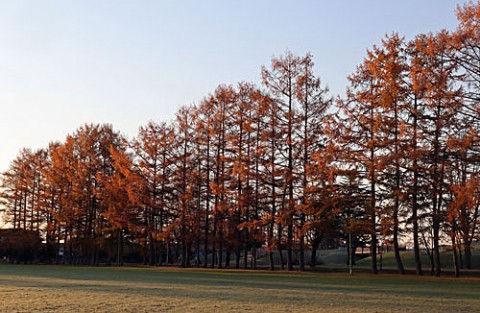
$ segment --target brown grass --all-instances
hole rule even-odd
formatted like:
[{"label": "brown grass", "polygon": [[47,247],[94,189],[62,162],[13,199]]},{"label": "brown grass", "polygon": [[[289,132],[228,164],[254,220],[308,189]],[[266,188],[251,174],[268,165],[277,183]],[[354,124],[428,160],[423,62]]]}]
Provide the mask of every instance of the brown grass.
[{"label": "brown grass", "polygon": [[375,276],[364,274],[351,276],[341,273],[313,273],[257,272],[165,269],[151,268],[98,268],[84,267],[0,265],[0,312],[7,312],[474,312],[480,309],[480,278],[444,278],[385,275]]}]

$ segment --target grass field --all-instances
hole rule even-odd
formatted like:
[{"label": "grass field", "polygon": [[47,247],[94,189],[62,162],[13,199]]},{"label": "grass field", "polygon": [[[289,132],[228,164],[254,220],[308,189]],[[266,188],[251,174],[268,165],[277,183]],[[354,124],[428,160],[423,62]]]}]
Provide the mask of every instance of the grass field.
[{"label": "grass field", "polygon": [[[452,271],[453,269],[453,263],[452,252],[448,251],[449,252],[441,252],[441,264],[443,270]],[[405,267],[413,270],[415,268],[415,264],[414,255],[413,251],[402,251],[401,256],[403,264]],[[396,264],[395,257],[393,252],[383,253],[383,266],[387,268],[396,268]],[[421,254],[421,261],[424,271],[428,272],[431,268],[430,261],[426,252],[422,251]],[[480,269],[480,255],[477,250],[474,250],[472,254],[472,267],[477,270]],[[369,267],[372,258],[368,257],[357,262],[357,266],[362,267]],[[380,256],[377,256],[377,262],[380,262]]]},{"label": "grass field", "polygon": [[356,274],[352,276],[342,273],[289,273],[283,272],[249,271],[146,268],[80,267],[37,265],[13,265],[1,264],[0,269],[0,312],[7,312],[427,312],[478,312],[480,308],[480,278],[438,278],[427,276],[419,278],[411,276]]}]

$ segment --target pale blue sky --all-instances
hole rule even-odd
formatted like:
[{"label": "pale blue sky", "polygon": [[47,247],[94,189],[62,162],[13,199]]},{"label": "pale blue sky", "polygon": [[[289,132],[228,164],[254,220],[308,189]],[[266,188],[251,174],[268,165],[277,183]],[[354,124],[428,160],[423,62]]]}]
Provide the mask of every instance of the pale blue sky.
[{"label": "pale blue sky", "polygon": [[41,148],[53,140],[60,140],[84,123],[110,123],[129,137],[134,136],[139,126],[150,120],[170,120],[181,105],[199,101],[221,83],[235,83],[241,80],[259,82],[260,66],[269,63],[272,56],[280,54],[288,49],[297,54],[313,53],[317,73],[334,94],[342,93],[346,86],[346,78],[363,59],[366,49],[379,42],[385,33],[396,31],[409,38],[420,32],[454,29],[456,22],[454,11],[457,4],[466,1],[428,0],[375,0],[313,1],[301,0],[281,1],[277,0],[217,1],[124,1],[80,0],[76,1],[0,0],[0,171],[4,171],[21,147]]}]

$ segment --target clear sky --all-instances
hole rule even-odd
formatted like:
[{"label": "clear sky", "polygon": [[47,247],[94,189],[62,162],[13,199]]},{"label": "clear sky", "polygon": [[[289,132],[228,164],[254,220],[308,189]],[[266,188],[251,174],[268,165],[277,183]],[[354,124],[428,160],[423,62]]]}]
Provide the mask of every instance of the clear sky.
[{"label": "clear sky", "polygon": [[409,39],[418,33],[456,28],[455,6],[466,1],[430,0],[310,0],[245,0],[191,1],[51,0],[0,0],[0,171],[4,171],[21,147],[41,148],[53,140],[60,140],[84,123],[109,123],[129,137],[134,136],[138,128],[149,121],[171,120],[180,106],[201,100],[219,84],[246,81],[259,82],[261,65],[269,63],[272,56],[280,54],[288,49],[297,54],[313,53],[317,73],[334,94],[343,93],[346,86],[346,78],[363,59],[366,49],[379,42],[386,33],[397,32]]}]

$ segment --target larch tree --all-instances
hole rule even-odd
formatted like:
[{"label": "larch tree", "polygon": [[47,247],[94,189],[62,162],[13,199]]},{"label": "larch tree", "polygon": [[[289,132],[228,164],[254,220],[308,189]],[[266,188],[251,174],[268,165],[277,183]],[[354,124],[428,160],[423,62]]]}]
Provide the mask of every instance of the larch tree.
[{"label": "larch tree", "polygon": [[381,46],[374,50],[370,68],[377,83],[378,104],[381,108],[382,113],[379,130],[379,136],[383,142],[384,149],[381,153],[381,187],[387,192],[383,197],[384,207],[383,221],[388,221],[384,223],[387,231],[392,233],[395,257],[398,272],[403,275],[405,272],[400,255],[399,241],[400,229],[400,215],[406,193],[403,187],[403,182],[406,154],[405,156],[406,130],[406,105],[407,87],[406,80],[408,67],[406,61],[405,44],[398,34],[392,34],[384,39]]},{"label": "larch tree", "polygon": [[297,80],[300,74],[300,58],[287,51],[285,54],[277,58],[273,58],[271,64],[271,69],[262,68],[262,78],[263,84],[268,91],[270,96],[274,101],[278,111],[276,118],[278,119],[278,124],[281,130],[281,141],[277,142],[280,146],[278,150],[279,154],[274,161],[280,163],[283,174],[283,179],[281,196],[280,221],[287,229],[286,247],[287,257],[287,266],[288,270],[293,270],[293,260],[294,228],[296,213],[296,201],[298,197],[296,185],[299,178],[294,169],[297,165],[299,151],[298,150],[298,137],[294,134],[298,126],[298,105],[296,99],[296,90]]},{"label": "larch tree", "polygon": [[299,76],[296,82],[296,96],[297,100],[300,104],[299,115],[298,119],[300,123],[297,133],[299,139],[303,150],[298,157],[301,161],[301,197],[301,202],[298,227],[299,247],[299,258],[300,270],[305,270],[305,259],[304,255],[305,247],[305,235],[306,229],[304,229],[309,209],[312,205],[309,193],[310,184],[311,186],[309,171],[312,162],[312,153],[319,152],[325,148],[323,142],[323,119],[326,111],[332,101],[325,96],[329,89],[321,88],[320,79],[316,77],[313,71],[314,62],[311,54],[307,54],[300,60],[299,69]]},{"label": "larch tree", "polygon": [[251,119],[253,108],[253,103],[251,96],[255,89],[252,84],[240,83],[235,98],[232,104],[229,114],[229,131],[226,138],[226,142],[231,153],[227,159],[231,164],[229,171],[229,188],[233,193],[233,210],[231,218],[235,256],[235,268],[240,267],[242,249],[244,254],[244,267],[247,266],[247,259],[250,234],[248,224],[251,218],[252,196],[252,189],[250,183],[252,157],[251,159],[252,139],[252,134]]},{"label": "larch tree", "polygon": [[380,104],[379,82],[375,72],[377,69],[376,64],[379,48],[374,46],[373,51],[367,51],[368,55],[362,64],[357,67],[357,71],[349,77],[350,86],[347,90],[347,99],[339,104],[344,116],[343,123],[342,141],[346,141],[350,144],[346,148],[350,152],[343,154],[347,159],[343,162],[352,163],[351,167],[357,168],[363,182],[360,187],[367,201],[365,210],[369,221],[371,263],[372,273],[377,274],[377,251],[378,215],[380,200],[378,192],[379,184],[379,173],[381,169],[381,152],[385,149],[384,142],[379,134],[382,123],[383,110]]},{"label": "larch tree", "polygon": [[172,197],[170,177],[171,175],[173,158],[171,149],[173,144],[173,129],[165,123],[158,124],[150,121],[146,126],[140,128],[137,136],[132,140],[128,144],[134,155],[133,161],[142,182],[142,189],[136,194],[139,198],[136,202],[142,208],[143,224],[142,233],[143,241],[148,257],[148,261],[151,265],[156,264],[163,264],[165,257],[165,252],[166,248],[164,240],[162,239],[168,213],[168,205]]},{"label": "larch tree", "polygon": [[211,213],[212,200],[212,191],[210,187],[212,177],[213,155],[211,155],[211,148],[214,144],[212,136],[213,136],[213,131],[212,126],[214,122],[214,114],[213,97],[211,96],[202,100],[198,107],[198,112],[199,116],[197,121],[196,130],[197,128],[196,139],[199,160],[201,166],[199,175],[201,176],[200,180],[202,197],[203,203],[202,207],[204,211],[204,229],[203,233],[204,239],[204,255],[203,266],[208,267],[208,257],[210,249],[209,247],[212,238],[211,229],[212,211]]},{"label": "larch tree", "polygon": [[197,177],[195,162],[196,154],[195,150],[194,133],[196,125],[195,114],[195,107],[184,107],[177,113],[176,120],[176,124],[177,130],[174,143],[175,149],[175,163],[173,166],[173,190],[175,197],[174,204],[177,209],[172,212],[173,216],[173,220],[167,229],[181,245],[181,265],[184,267],[190,266],[191,248],[195,234],[193,233],[194,209],[194,194]]},{"label": "larch tree", "polygon": [[134,168],[132,156],[125,152],[125,148],[116,148],[111,147],[110,152],[112,156],[112,164],[113,170],[112,174],[101,176],[101,180],[104,187],[104,191],[101,200],[104,207],[102,214],[105,218],[108,224],[105,228],[105,232],[110,232],[112,241],[116,241],[116,248],[114,253],[117,266],[123,265],[123,260],[125,236],[129,233],[135,233],[139,213],[136,206],[136,197],[131,195],[136,195],[139,185],[141,185],[140,177]]},{"label": "larch tree", "polygon": [[[479,139],[478,135],[478,131],[480,124],[479,114],[480,110],[479,102],[480,98],[480,33],[479,29],[480,21],[480,2],[469,2],[457,7],[457,15],[458,25],[456,29],[452,34],[452,39],[449,44],[454,52],[453,58],[458,67],[459,78],[457,83],[461,83],[463,89],[462,96],[463,99],[460,114],[464,129],[459,131],[463,136],[455,145],[458,150],[458,155],[463,162],[464,166],[462,184],[466,187],[467,181],[471,183],[475,181],[478,170],[478,156],[479,152],[477,143]],[[465,264],[467,268],[471,268],[471,246],[472,240],[475,236],[478,214],[477,209],[472,208],[463,201],[459,201],[455,200],[455,203],[465,203],[461,206],[455,205],[453,207],[459,209],[460,216],[457,217],[459,223],[458,228],[463,242],[465,257]],[[466,190],[472,191],[471,188],[465,187]],[[475,195],[469,193],[470,198]]]},{"label": "larch tree", "polygon": [[408,137],[412,139],[405,149],[409,156],[406,175],[410,181],[410,187],[408,191],[410,202],[413,246],[416,272],[417,276],[423,274],[420,252],[420,232],[422,221],[421,217],[425,207],[425,196],[423,190],[426,182],[422,174],[424,170],[422,166],[425,152],[425,146],[422,139],[423,137],[421,130],[424,128],[419,126],[424,123],[423,117],[424,107],[421,103],[425,97],[425,77],[423,74],[423,60],[419,51],[416,47],[415,40],[408,43],[407,51],[409,58],[408,80],[409,98],[407,110],[409,114],[407,128]]},{"label": "larch tree", "polygon": [[423,109],[421,128],[426,151],[424,162],[428,165],[428,170],[424,174],[430,186],[428,190],[430,214],[432,223],[435,275],[441,275],[440,252],[441,226],[446,217],[445,196],[447,189],[445,176],[448,148],[446,143],[449,137],[453,135],[450,127],[457,117],[461,106],[459,88],[455,86],[455,73],[457,65],[450,56],[450,36],[445,30],[437,34],[419,35],[415,40],[416,55],[423,61],[416,74],[418,79],[423,81],[423,97],[422,101]]}]

